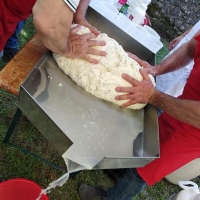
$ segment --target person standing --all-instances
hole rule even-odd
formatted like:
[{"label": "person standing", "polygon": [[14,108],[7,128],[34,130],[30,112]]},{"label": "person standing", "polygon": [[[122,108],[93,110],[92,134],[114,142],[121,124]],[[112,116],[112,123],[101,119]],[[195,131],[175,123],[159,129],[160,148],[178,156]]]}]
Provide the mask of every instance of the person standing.
[{"label": "person standing", "polygon": [[90,57],[89,54],[97,55],[101,56],[105,56],[107,54],[105,52],[97,50],[92,47],[97,46],[102,46],[106,43],[103,41],[91,40],[96,37],[97,32],[89,26],[89,27],[93,33],[86,34],[81,36],[75,33],[81,28],[78,27],[71,29],[71,26],[73,21],[74,13],[76,9],[76,5],[78,5],[77,13],[75,15],[79,16],[79,23],[85,24],[85,16],[84,16],[90,0],[81,0],[72,6],[73,1],[67,0],[54,0],[50,1],[46,0],[28,0],[30,1],[22,0],[2,0],[0,3],[0,50],[1,54],[9,37],[14,33],[16,27],[18,22],[24,20],[33,13],[33,21],[36,28],[39,36],[42,42],[47,48],[56,53],[67,57],[74,58],[80,58],[88,61],[94,63],[98,63],[97,60]]},{"label": "person standing", "polygon": [[21,31],[24,25],[25,21],[24,19],[23,21],[22,21],[18,23],[15,31],[11,36],[6,43],[6,44],[3,50],[4,57],[7,62],[9,61],[17,54],[18,50],[18,44],[19,46],[18,42],[19,38],[18,37],[19,32]]},{"label": "person standing", "polygon": [[[170,95],[176,97],[182,94],[187,79],[193,67],[194,63],[193,58],[190,63],[187,64],[187,65],[180,69],[172,72],[160,75],[156,77],[156,88],[160,91],[165,92],[165,93]],[[182,34],[176,38],[171,41],[168,48],[170,51],[170,52],[164,59],[173,53],[185,43],[192,39],[195,35],[200,29],[200,21],[193,26],[193,27]]]},{"label": "person standing", "polygon": [[[191,161],[200,157],[200,86],[199,82],[200,72],[200,30],[197,34],[197,36],[184,44],[173,53],[154,67],[134,55],[129,53],[129,56],[137,62],[144,68],[139,70],[144,80],[139,81],[127,74],[123,74],[122,78],[130,84],[130,87],[116,87],[116,91],[121,94],[116,97],[116,100],[127,100],[127,102],[121,105],[124,108],[137,103],[151,104],[160,109],[164,112],[158,117],[160,144],[160,158],[154,160],[143,167],[126,169],[121,179],[112,187],[105,191],[100,188],[95,188],[82,183],[79,188],[79,194],[82,200],[96,200],[100,199],[105,200],[131,200],[133,196],[137,195],[145,186],[147,184],[151,186],[158,182],[171,173]],[[188,78],[182,94],[176,98],[155,89],[148,74],[156,76],[170,72],[185,66],[190,62],[194,57],[194,65]]]}]

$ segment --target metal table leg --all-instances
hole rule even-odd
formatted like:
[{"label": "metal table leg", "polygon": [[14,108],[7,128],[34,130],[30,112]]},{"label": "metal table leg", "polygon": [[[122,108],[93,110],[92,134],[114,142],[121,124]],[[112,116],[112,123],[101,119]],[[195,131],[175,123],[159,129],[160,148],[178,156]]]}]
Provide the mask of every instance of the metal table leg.
[{"label": "metal table leg", "polygon": [[8,143],[11,136],[13,132],[13,131],[17,124],[22,113],[22,111],[18,108],[10,125],[5,137],[3,141],[3,143]]},{"label": "metal table leg", "polygon": [[23,152],[23,153],[31,155],[33,157],[38,159],[44,163],[50,166],[63,172],[66,172],[66,170],[45,159],[41,157],[34,153],[30,152],[25,149],[10,143],[9,144],[9,140],[11,137],[15,127],[16,127],[17,124],[21,115],[22,115],[22,111],[18,108],[10,125],[5,137],[4,136],[3,143],[7,144],[12,147],[16,148]]}]

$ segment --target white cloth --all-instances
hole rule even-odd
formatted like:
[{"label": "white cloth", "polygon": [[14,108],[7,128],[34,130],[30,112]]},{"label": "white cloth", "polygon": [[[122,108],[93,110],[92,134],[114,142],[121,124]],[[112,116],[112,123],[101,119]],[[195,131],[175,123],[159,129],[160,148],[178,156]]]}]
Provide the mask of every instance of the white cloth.
[{"label": "white cloth", "polygon": [[64,0],[67,5],[74,11],[72,12],[76,12],[77,6],[78,8],[79,2],[81,0]]},{"label": "white cloth", "polygon": [[[194,64],[194,63],[193,59],[189,64],[182,68],[176,71],[164,74],[156,77],[156,89],[175,97],[176,97],[182,94],[182,92],[186,83],[186,81]],[[191,39],[196,33],[196,32],[200,30],[200,20],[199,22],[194,25],[194,26],[190,31],[178,44],[164,59],[171,54],[183,44]]]}]

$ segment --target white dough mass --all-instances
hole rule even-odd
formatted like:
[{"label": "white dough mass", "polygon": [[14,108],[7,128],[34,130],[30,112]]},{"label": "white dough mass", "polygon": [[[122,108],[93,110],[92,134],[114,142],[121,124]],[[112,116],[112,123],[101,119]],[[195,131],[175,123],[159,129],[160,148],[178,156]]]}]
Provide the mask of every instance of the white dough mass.
[{"label": "white dough mass", "polygon": [[[68,75],[79,85],[86,91],[97,97],[113,103],[119,105],[119,106],[128,101],[126,100],[115,100],[116,95],[121,95],[124,93],[119,93],[115,91],[116,86],[128,87],[132,86],[126,81],[122,78],[122,74],[126,73],[133,77],[139,81],[143,79],[139,72],[140,65],[137,62],[130,58],[120,45],[113,39],[108,37],[106,34],[102,33],[95,39],[105,41],[107,45],[103,46],[95,47],[96,49],[101,50],[107,52],[107,55],[104,57],[92,55],[89,55],[100,62],[97,64],[93,64],[81,59],[73,59],[58,55],[54,53],[53,55],[59,67]],[[139,109],[143,108],[146,104],[135,104],[128,107],[128,108],[133,109]],[[88,28],[82,27],[77,34],[83,34],[91,32]],[[149,78],[150,77],[155,87],[154,79],[150,74]]]}]

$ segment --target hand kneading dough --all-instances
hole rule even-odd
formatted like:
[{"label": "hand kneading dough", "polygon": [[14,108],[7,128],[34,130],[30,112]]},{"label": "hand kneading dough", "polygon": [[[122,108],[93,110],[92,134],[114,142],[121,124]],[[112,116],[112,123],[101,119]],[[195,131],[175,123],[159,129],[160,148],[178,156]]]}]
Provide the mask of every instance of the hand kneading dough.
[{"label": "hand kneading dough", "polygon": [[[122,78],[122,74],[126,73],[138,80],[142,80],[142,77],[139,72],[140,67],[138,63],[132,59],[128,57],[127,53],[123,49],[114,39],[108,37],[106,34],[102,33],[95,39],[102,40],[106,42],[106,46],[98,47],[94,48],[107,52],[107,55],[104,57],[90,55],[99,61],[99,64],[93,64],[88,62],[81,59],[73,59],[58,55],[54,53],[53,55],[57,63],[62,70],[68,75],[79,85],[85,89],[88,92],[99,98],[112,102],[118,105],[121,105],[128,100],[123,100],[119,101],[115,100],[115,97],[120,94],[121,95],[124,93],[118,93],[114,90],[117,86],[130,87],[131,85],[126,81]],[[146,104],[135,104],[127,107],[133,109],[139,109],[143,108]],[[82,27],[77,34],[84,34],[90,32],[88,28]],[[155,87],[154,78],[150,74],[150,77]]]}]

